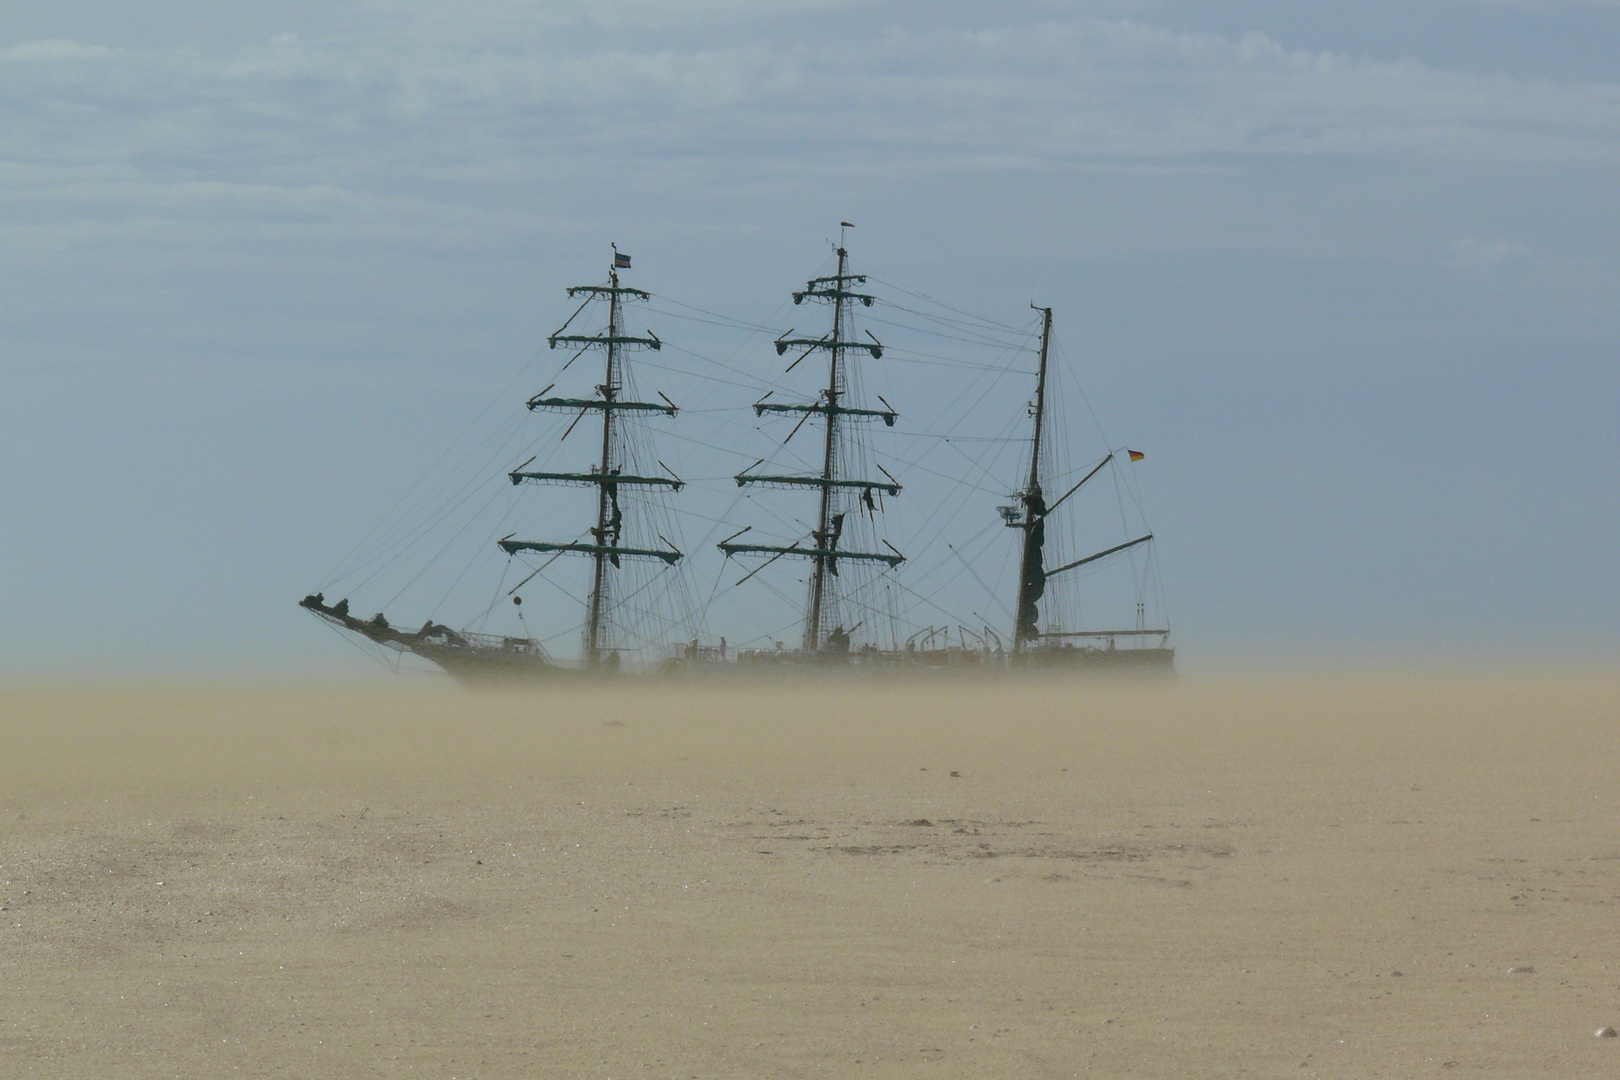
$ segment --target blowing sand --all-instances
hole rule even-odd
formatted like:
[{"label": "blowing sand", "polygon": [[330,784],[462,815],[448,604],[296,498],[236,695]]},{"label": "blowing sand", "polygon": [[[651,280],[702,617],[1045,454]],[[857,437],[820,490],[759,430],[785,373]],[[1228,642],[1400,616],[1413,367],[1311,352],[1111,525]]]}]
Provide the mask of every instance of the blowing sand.
[{"label": "blowing sand", "polygon": [[1157,688],[956,683],[697,692],[685,687],[487,698],[420,684],[384,690],[0,689],[0,1077],[1223,1077],[1620,1076],[1620,1040],[1593,1036],[1620,1018],[1620,680],[1538,679],[1181,683]]}]

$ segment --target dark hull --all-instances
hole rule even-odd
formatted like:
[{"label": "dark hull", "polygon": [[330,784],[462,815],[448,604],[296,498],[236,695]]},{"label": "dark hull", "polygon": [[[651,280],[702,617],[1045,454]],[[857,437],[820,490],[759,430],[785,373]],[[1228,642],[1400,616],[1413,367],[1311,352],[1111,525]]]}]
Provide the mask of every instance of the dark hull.
[{"label": "dark hull", "polygon": [[[843,669],[867,675],[952,671],[1002,675],[1033,671],[1071,671],[1089,674],[1173,674],[1175,649],[1166,647],[1122,649],[1055,647],[1032,649],[1014,656],[958,648],[913,651],[793,652],[742,651],[723,659],[715,655],[667,660],[655,670],[661,675],[705,677],[799,671]],[[434,664],[461,684],[471,687],[569,682],[593,673],[554,663],[535,642],[527,639],[496,637],[459,632],[431,622],[416,632],[394,628],[380,615],[365,621],[349,615],[346,604],[327,605],[318,593],[303,599],[300,605],[339,628],[396,651],[416,655]]]},{"label": "dark hull", "polygon": [[507,683],[527,683],[554,682],[575,677],[580,673],[559,666],[541,657],[476,646],[460,647],[418,644],[409,648],[410,652],[435,664],[460,683],[471,686]]},{"label": "dark hull", "polygon": [[1175,649],[1168,647],[1101,649],[1042,649],[1025,654],[1029,666],[1043,669],[1062,670],[1066,669],[1115,672],[1173,673]]},{"label": "dark hull", "polygon": [[380,615],[368,621],[350,616],[345,602],[329,606],[318,593],[304,598],[299,604],[334,625],[383,646],[427,659],[463,685],[484,686],[499,684],[549,682],[578,676],[578,672],[555,664],[536,643],[527,639],[494,637],[458,632],[430,622],[419,631],[403,631],[392,626]]}]

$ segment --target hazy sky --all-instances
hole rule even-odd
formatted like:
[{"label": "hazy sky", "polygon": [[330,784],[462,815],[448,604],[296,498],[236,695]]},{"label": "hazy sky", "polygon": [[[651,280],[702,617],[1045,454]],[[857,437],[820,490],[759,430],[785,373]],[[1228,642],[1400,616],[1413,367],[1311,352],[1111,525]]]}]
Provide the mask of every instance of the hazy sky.
[{"label": "hazy sky", "polygon": [[[339,0],[242,5],[64,0],[0,8],[0,456],[0,671],[25,674],[119,670],[344,672],[363,662],[292,605],[510,384],[569,310],[561,288],[600,277],[608,240],[635,254],[638,286],[743,320],[764,322],[823,263],[839,219],[855,221],[855,257],[909,288],[1012,324],[1026,321],[1030,299],[1056,307],[1063,350],[1112,438],[1149,452],[1139,471],[1186,668],[1391,656],[1614,657],[1620,644],[1620,433],[1620,2],[1440,0],[916,3],[849,0],[602,0],[598,2]],[[658,331],[712,357],[737,347],[721,328],[671,323]],[[759,342],[730,362],[781,370]]]}]

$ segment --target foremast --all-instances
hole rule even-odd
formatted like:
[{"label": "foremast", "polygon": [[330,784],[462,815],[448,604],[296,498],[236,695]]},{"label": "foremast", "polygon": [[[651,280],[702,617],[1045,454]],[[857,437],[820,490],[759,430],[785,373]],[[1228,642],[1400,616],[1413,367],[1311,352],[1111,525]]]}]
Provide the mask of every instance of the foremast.
[{"label": "foremast", "polygon": [[881,562],[894,569],[906,560],[892,545],[887,553],[839,549],[847,515],[838,508],[842,492],[857,492],[867,510],[875,510],[873,491],[898,497],[902,486],[885,472],[885,480],[849,478],[839,475],[839,453],[846,420],[881,419],[892,428],[897,415],[892,409],[876,410],[849,404],[847,353],[861,350],[880,360],[884,347],[874,336],[871,341],[845,340],[849,322],[847,308],[852,301],[871,307],[876,297],[853,289],[866,284],[866,275],[849,273],[848,251],[840,237],[835,275],[811,279],[803,290],[792,293],[795,306],[808,299],[832,305],[833,320],[830,334],[817,338],[791,336],[791,330],[773,342],[779,357],[795,346],[804,350],[787,370],[818,350],[828,355],[827,385],[817,401],[806,403],[755,403],[755,413],[799,413],[801,425],[813,415],[823,423],[822,467],[819,475],[756,474],[746,470],[735,477],[738,487],[753,485],[780,487],[810,487],[818,490],[817,526],[811,533],[808,548],[797,543],[785,546],[735,543],[736,535],[717,545],[727,557],[743,554],[769,556],[769,561],[786,556],[809,558],[813,562],[801,647],[809,653],[820,652],[825,644],[848,648],[848,637],[841,625],[826,633],[835,606],[828,578],[837,577],[839,560]]},{"label": "foremast", "polygon": [[[607,285],[570,286],[567,296],[585,298],[573,317],[547,339],[551,350],[565,344],[582,352],[599,348],[604,354],[604,378],[596,388],[599,397],[580,399],[545,396],[550,387],[525,403],[530,411],[578,412],[564,437],[591,412],[599,413],[601,421],[600,462],[585,473],[524,471],[521,467],[508,475],[512,483],[556,483],[595,487],[598,492],[596,522],[588,531],[592,541],[564,543],[502,539],[498,544],[509,556],[523,551],[588,555],[594,562],[584,633],[584,660],[587,668],[601,668],[616,570],[624,559],[656,559],[673,566],[685,556],[671,544],[667,548],[623,546],[624,517],[619,498],[620,487],[661,487],[678,492],[684,484],[676,478],[628,474],[623,471],[623,441],[617,416],[621,413],[656,413],[674,417],[679,409],[665,397],[663,403],[628,400],[622,398],[624,353],[632,349],[661,350],[662,341],[649,331],[644,338],[627,334],[624,323],[624,302],[650,300],[648,292],[619,284],[618,267],[629,267],[629,257],[616,253]],[[592,300],[608,301],[608,322],[605,332],[591,335],[565,333],[572,321]]]}]

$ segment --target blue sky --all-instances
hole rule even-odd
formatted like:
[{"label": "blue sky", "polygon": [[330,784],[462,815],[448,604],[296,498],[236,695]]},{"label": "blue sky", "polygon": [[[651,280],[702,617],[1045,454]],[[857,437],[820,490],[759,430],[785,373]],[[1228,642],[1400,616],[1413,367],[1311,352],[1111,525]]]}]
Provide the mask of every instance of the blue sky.
[{"label": "blue sky", "polygon": [[[561,288],[599,277],[608,240],[636,254],[637,285],[748,322],[766,322],[822,263],[839,219],[856,221],[855,256],[889,281],[1020,326],[1032,299],[1055,306],[1064,353],[1114,443],[1148,451],[1139,472],[1184,662],[1194,669],[1400,657],[1612,658],[1620,642],[1617,537],[1620,236],[1620,4],[1605,2],[892,3],[849,0],[403,3],[66,3],[0,14],[0,443],[8,480],[0,489],[1,670],[21,675],[118,671],[344,672],[357,661],[292,606],[519,375],[568,309]],[[665,320],[658,332],[702,354],[779,371],[769,349],[708,325]],[[925,414],[943,386],[895,377],[894,388]]]}]

